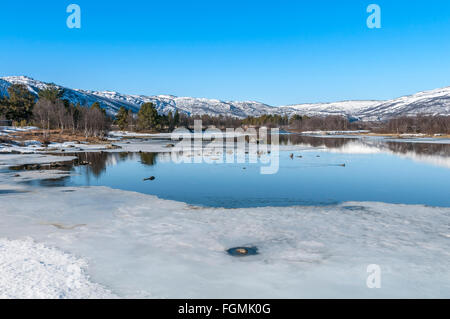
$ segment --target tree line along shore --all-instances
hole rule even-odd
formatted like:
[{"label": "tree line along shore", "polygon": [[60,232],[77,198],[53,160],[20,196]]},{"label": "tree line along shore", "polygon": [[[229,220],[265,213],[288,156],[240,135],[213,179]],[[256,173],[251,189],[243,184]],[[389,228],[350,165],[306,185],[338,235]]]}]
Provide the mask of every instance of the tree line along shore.
[{"label": "tree line along shore", "polygon": [[37,97],[30,92],[24,84],[13,84],[8,89],[8,94],[0,98],[0,121],[7,121],[16,126],[36,126],[42,130],[40,140],[54,140],[56,135],[61,139],[75,137],[86,140],[102,140],[108,132],[115,129],[149,133],[170,132],[177,127],[194,127],[194,120],[201,120],[204,127],[214,126],[220,129],[242,127],[254,127],[265,126],[270,128],[277,127],[285,130],[297,132],[308,131],[369,131],[373,134],[387,135],[404,134],[440,135],[445,136],[450,135],[450,116],[440,116],[422,115],[397,117],[386,121],[370,122],[354,121],[342,116],[318,116],[294,115],[290,117],[286,115],[270,114],[242,119],[224,116],[195,115],[191,116],[178,112],[160,115],[152,103],[143,103],[138,113],[134,113],[122,106],[115,116],[109,115],[97,101],[90,105],[73,104],[68,100],[63,98],[65,91],[55,86],[50,86],[39,91]]}]

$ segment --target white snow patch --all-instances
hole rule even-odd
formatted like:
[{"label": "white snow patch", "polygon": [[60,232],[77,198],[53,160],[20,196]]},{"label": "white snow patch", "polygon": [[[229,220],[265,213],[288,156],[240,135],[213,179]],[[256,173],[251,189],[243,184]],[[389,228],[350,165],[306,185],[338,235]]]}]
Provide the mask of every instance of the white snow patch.
[{"label": "white snow patch", "polygon": [[115,297],[110,291],[97,284],[91,282],[88,275],[86,274],[87,264],[84,260],[80,259],[56,249],[47,247],[40,243],[36,243],[29,238],[20,240],[9,240],[0,238],[0,299],[6,299],[16,298],[23,299],[60,299],[111,298]]}]

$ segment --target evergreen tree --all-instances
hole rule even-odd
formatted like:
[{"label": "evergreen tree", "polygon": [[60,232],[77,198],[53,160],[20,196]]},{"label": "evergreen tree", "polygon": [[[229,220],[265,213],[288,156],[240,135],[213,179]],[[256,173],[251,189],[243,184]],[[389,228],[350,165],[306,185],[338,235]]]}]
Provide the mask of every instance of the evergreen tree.
[{"label": "evergreen tree", "polygon": [[140,130],[144,130],[157,129],[160,123],[159,121],[160,119],[158,113],[153,104],[154,103],[144,103],[141,107],[138,114],[138,127]]},{"label": "evergreen tree", "polygon": [[94,102],[91,106],[91,108],[92,110],[97,109],[102,112],[105,117],[106,115],[106,110],[101,108],[101,106],[99,102]]},{"label": "evergreen tree", "polygon": [[129,123],[128,122],[128,111],[122,105],[119,110],[116,116],[116,122],[119,127],[122,131],[126,129]]},{"label": "evergreen tree", "polygon": [[174,127],[174,120],[173,115],[171,111],[170,110],[167,117],[168,127],[169,125],[169,130],[172,131]]},{"label": "evergreen tree", "polygon": [[2,120],[6,119],[7,110],[8,106],[6,98],[2,96],[0,96],[0,120]]},{"label": "evergreen tree", "polygon": [[35,96],[31,94],[26,86],[22,84],[13,84],[7,89],[8,97],[3,99],[1,110],[2,115],[8,119],[19,122],[24,121],[28,121],[31,119],[33,107],[35,103]]},{"label": "evergreen tree", "polygon": [[178,109],[177,109],[174,116],[173,123],[174,123],[174,127],[175,127],[179,126],[180,122],[180,115]]},{"label": "evergreen tree", "polygon": [[40,90],[38,94],[39,99],[46,99],[54,103],[58,100],[62,98],[64,91],[61,89],[53,85],[50,85],[44,89]]}]

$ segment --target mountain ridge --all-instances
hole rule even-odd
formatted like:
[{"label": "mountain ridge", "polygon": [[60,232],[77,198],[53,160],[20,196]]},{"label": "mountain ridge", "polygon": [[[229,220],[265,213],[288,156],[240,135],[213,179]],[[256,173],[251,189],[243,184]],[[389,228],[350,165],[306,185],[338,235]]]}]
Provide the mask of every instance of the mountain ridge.
[{"label": "mountain ridge", "polygon": [[[402,115],[415,115],[419,114],[440,115],[450,115],[450,86],[427,91],[424,91],[390,100],[351,100],[335,102],[297,104],[280,106],[272,106],[258,101],[223,101],[216,99],[185,97],[179,97],[165,94],[151,96],[122,94],[111,90],[101,91],[74,89],[55,84],[58,88],[64,88],[64,98],[75,104],[90,105],[95,102],[99,102],[108,113],[114,115],[122,105],[136,113],[144,102],[153,102],[159,113],[166,114],[170,111],[174,113],[177,110],[182,113],[190,115],[231,116],[241,118],[252,116],[260,116],[266,114],[274,114],[291,116],[295,114],[302,115],[317,116],[338,115],[365,121],[384,120]],[[0,78],[0,95],[5,95],[9,86],[13,84],[25,84],[30,92],[37,96],[38,91],[52,84],[36,80],[26,76],[8,76]]]}]

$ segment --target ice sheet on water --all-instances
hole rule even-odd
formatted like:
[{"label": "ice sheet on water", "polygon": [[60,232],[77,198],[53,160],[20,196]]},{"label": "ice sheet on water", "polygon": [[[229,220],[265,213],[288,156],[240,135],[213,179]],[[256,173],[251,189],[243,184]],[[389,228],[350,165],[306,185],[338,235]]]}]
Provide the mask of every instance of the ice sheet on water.
[{"label": "ice sheet on water", "polygon": [[42,154],[0,154],[0,169],[10,166],[18,166],[30,164],[47,164],[55,162],[60,162],[71,161],[77,158],[76,157],[68,156],[58,156]]},{"label": "ice sheet on water", "polygon": [[[28,235],[37,241],[86,258],[93,281],[111,288],[114,293],[124,297],[236,298],[365,297],[450,297],[450,255],[448,250],[450,209],[376,203],[348,203],[336,206],[275,208],[221,209],[192,207],[183,203],[161,200],[152,196],[100,187],[85,188],[64,189],[63,188],[44,189],[25,194],[3,195],[0,219],[0,234],[16,240]],[[366,285],[368,264],[379,264],[382,271],[382,289],[368,289]],[[235,258],[226,254],[226,249],[240,246],[257,247],[260,254],[246,258]]]},{"label": "ice sheet on water", "polygon": [[[22,171],[18,173],[11,173],[13,181],[18,182],[22,182],[36,180],[57,179],[74,175],[73,173],[67,171],[57,170],[33,170],[31,171]],[[2,178],[0,175],[0,180],[1,182]]]}]

